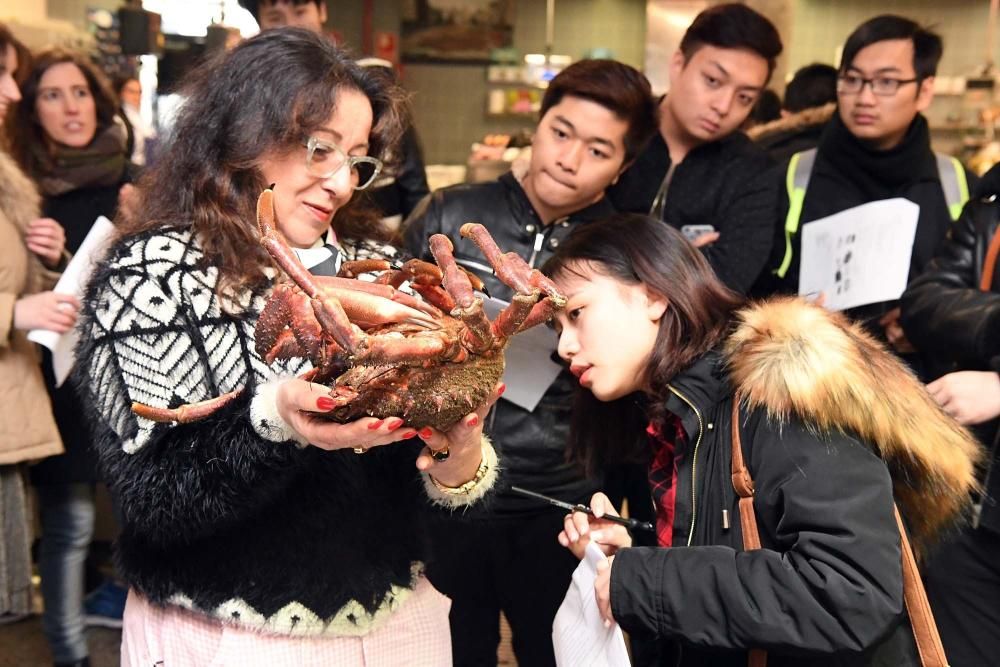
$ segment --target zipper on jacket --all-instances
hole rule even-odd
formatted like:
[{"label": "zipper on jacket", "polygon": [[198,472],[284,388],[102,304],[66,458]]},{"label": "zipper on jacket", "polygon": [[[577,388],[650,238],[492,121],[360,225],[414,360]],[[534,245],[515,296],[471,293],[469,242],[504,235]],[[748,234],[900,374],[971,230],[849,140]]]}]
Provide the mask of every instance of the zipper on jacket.
[{"label": "zipper on jacket", "polygon": [[692,401],[678,391],[671,385],[667,384],[667,388],[693,410],[698,420],[699,430],[692,454],[691,492],[692,502],[692,512],[686,546],[691,546],[693,540],[693,536],[697,513],[697,488],[696,484],[697,476],[697,458],[698,450],[702,440],[704,431],[704,421],[701,413]]},{"label": "zipper on jacket", "polygon": [[529,268],[533,268],[538,254],[541,250],[543,246],[545,238],[545,235],[543,231],[536,232],[536,234],[532,251],[528,261]]}]

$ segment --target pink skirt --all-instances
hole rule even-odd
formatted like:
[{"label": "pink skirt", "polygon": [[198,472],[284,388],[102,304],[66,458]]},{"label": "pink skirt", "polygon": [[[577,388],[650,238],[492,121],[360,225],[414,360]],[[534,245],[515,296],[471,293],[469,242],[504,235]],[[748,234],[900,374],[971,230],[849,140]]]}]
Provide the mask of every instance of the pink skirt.
[{"label": "pink skirt", "polygon": [[420,577],[412,595],[379,627],[362,637],[297,637],[256,633],[251,630],[227,625],[176,606],[155,606],[134,591],[129,592],[124,614],[121,653],[121,667],[177,667],[200,666],[212,667],[235,666],[243,667],[288,665],[296,667],[342,665],[374,667],[421,666],[435,667],[452,665],[449,619],[451,600],[437,591],[425,577]]}]

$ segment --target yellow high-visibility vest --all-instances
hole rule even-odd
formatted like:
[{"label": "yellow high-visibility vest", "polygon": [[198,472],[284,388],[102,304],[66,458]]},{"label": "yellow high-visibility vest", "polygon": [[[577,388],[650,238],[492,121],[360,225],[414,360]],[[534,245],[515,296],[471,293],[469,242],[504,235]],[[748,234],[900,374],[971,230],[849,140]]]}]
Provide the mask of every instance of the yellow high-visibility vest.
[{"label": "yellow high-visibility vest", "polygon": [[[792,239],[798,230],[806,193],[816,159],[817,149],[811,149],[806,151],[798,152],[791,157],[786,174],[786,183],[789,205],[784,227],[785,232],[786,250],[781,265],[773,272],[780,278],[784,278],[791,264],[794,253]],[[957,220],[963,207],[969,198],[969,190],[965,171],[958,159],[947,155],[935,153],[938,174],[952,221]]]}]

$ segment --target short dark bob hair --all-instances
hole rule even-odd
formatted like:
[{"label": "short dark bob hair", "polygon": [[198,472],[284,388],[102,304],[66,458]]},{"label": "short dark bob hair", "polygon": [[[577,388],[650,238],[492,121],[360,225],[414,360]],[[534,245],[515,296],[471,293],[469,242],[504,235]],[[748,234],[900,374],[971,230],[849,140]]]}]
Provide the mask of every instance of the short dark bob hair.
[{"label": "short dark bob hair", "polygon": [[652,95],[651,87],[646,77],[633,67],[613,60],[591,59],[576,62],[559,73],[550,83],[543,97],[540,109],[540,118],[567,96],[589,100],[607,108],[629,125],[624,139],[625,151],[625,164],[631,162],[655,133],[658,127],[656,103]]},{"label": "short dark bob hair", "polygon": [[[572,419],[569,456],[593,473],[605,462],[627,459],[644,434],[639,422],[651,417],[654,421],[662,420],[661,408],[668,393],[667,385],[676,375],[718,344],[731,329],[734,312],[745,303],[743,297],[728,289],[719,279],[701,253],[677,230],[662,221],[640,214],[619,214],[582,227],[564,241],[542,268],[543,273],[556,280],[565,275],[579,275],[582,269],[588,269],[627,284],[640,284],[666,299],[668,306],[660,322],[658,336],[647,364],[647,377],[643,379],[650,398],[648,414],[636,411],[641,402],[634,396],[602,404],[587,390],[579,389]],[[629,426],[638,426],[639,441],[627,442],[634,432]]]},{"label": "short dark bob hair", "polygon": [[840,68],[841,73],[846,72],[852,65],[857,54],[866,47],[878,42],[903,39],[912,41],[914,49],[913,66],[918,81],[935,76],[938,64],[943,53],[943,43],[940,36],[909,19],[896,15],[880,15],[865,22],[853,31],[845,43]]},{"label": "short dark bob hair", "polygon": [[[208,262],[220,268],[219,293],[226,294],[269,284],[264,269],[273,263],[259,243],[255,218],[256,200],[267,185],[260,171],[261,159],[299,149],[307,136],[327,122],[344,90],[355,90],[366,96],[374,111],[368,154],[383,159],[401,135],[403,104],[400,90],[374,71],[357,65],[350,55],[326,38],[303,29],[283,28],[265,31],[200,66],[184,84],[184,101],[164,154],[138,185],[143,204],[135,219],[119,221],[123,236],[166,226],[190,227],[197,236]],[[363,235],[364,231],[352,229],[349,204],[336,215],[334,225],[341,236]]]}]

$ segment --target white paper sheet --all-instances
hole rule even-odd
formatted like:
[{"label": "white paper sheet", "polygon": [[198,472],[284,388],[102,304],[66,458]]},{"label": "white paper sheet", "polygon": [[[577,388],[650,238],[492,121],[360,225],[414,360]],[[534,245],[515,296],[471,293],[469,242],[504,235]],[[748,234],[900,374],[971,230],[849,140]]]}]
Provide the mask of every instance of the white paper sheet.
[{"label": "white paper sheet", "polygon": [[[100,215],[69,263],[53,290],[58,293],[71,294],[81,298],[97,261],[103,256],[114,227],[108,218]],[[62,385],[74,365],[74,349],[78,339],[78,335],[75,328],[62,335],[49,330],[36,329],[29,332],[27,338],[46,347],[52,352],[55,381],[57,387]]]},{"label": "white paper sheet", "polygon": [[621,628],[617,623],[608,628],[604,626],[595,597],[594,584],[597,573],[597,563],[605,560],[605,556],[595,544],[591,543],[587,545],[585,556],[576,569],[565,598],[555,618],[553,626],[553,644],[557,666],[562,667],[628,667],[630,663]]},{"label": "white paper sheet", "polygon": [[902,198],[894,198],[864,204],[802,226],[799,294],[813,298],[822,292],[825,296],[825,308],[837,311],[868,304],[898,299],[906,287],[919,210],[919,205]]},{"label": "white paper sheet", "polygon": [[[527,410],[532,411],[563,368],[560,364],[553,362],[551,356],[558,344],[558,338],[553,330],[546,326],[539,325],[512,337],[505,353],[505,370],[503,378],[506,388],[502,400],[508,400]],[[492,321],[508,303],[499,299],[491,298],[484,298],[484,310]]]}]

